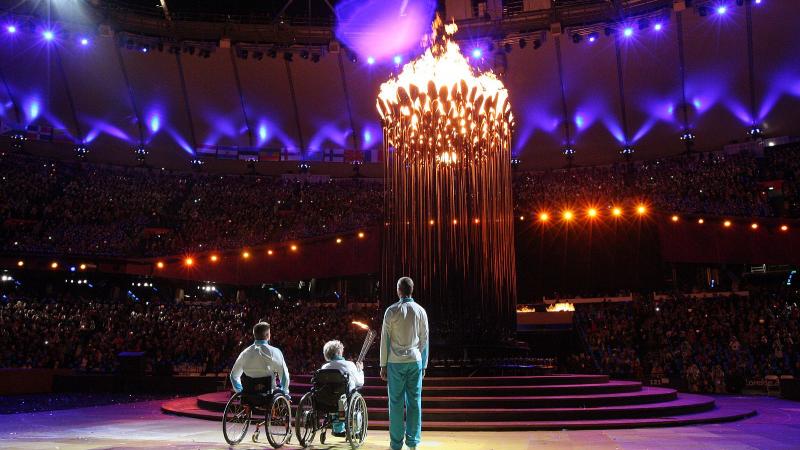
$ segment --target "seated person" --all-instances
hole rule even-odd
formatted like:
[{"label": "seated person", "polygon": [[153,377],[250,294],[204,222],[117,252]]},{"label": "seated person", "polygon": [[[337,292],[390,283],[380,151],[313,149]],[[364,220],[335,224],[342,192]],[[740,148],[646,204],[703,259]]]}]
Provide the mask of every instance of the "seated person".
[{"label": "seated person", "polygon": [[[323,350],[324,357],[327,362],[320,369],[337,369],[348,375],[348,393],[363,386],[364,382],[363,362],[354,363],[343,358],[344,345],[337,340],[331,340],[324,345]],[[345,422],[336,417],[333,422],[333,435],[339,437],[345,436]],[[340,399],[340,405],[344,404]],[[343,411],[342,405],[339,411]]]},{"label": "seated person", "polygon": [[270,325],[265,322],[259,322],[253,327],[254,343],[242,351],[235,362],[230,374],[230,379],[234,390],[238,393],[243,390],[241,379],[243,374],[250,378],[257,378],[272,377],[272,388],[276,387],[273,374],[278,374],[280,382],[280,388],[285,394],[289,395],[289,373],[282,352],[277,348],[269,345],[270,333]]}]

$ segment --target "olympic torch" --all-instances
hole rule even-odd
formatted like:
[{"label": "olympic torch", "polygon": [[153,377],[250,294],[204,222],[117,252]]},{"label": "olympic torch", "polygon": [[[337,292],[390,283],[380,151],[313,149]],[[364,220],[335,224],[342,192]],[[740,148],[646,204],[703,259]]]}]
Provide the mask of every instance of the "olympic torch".
[{"label": "olympic torch", "polygon": [[367,324],[357,321],[353,321],[352,324],[364,330],[367,330],[367,333],[357,360],[356,362],[363,362],[366,355],[374,340],[377,333],[371,329]]}]

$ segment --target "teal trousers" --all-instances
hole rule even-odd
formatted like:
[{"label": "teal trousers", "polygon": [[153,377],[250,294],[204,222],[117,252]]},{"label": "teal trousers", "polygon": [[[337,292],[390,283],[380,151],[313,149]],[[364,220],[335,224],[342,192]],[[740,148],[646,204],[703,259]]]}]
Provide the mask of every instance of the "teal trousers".
[{"label": "teal trousers", "polygon": [[421,402],[423,370],[421,361],[413,363],[387,363],[390,431],[390,447],[394,450],[401,450],[405,438],[405,444],[409,447],[416,447],[420,441],[421,435]]}]

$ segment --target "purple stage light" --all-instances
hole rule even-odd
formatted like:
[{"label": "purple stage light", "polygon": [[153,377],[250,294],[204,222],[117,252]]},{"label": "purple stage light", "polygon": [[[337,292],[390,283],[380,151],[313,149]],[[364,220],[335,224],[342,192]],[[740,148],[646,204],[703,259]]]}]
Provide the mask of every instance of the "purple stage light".
[{"label": "purple stage light", "polygon": [[89,44],[89,40],[86,38],[81,38],[80,40],[80,44],[84,46],[87,46]]},{"label": "purple stage light", "polygon": [[624,36],[627,37],[631,37],[633,34],[633,28],[630,27],[626,27],[623,32]]},{"label": "purple stage light", "polygon": [[660,23],[656,23],[654,26],[654,30],[657,31],[661,31],[663,29],[663,25]]},{"label": "purple stage light", "polygon": [[15,25],[9,25],[6,27],[6,31],[11,34],[12,34],[16,33],[17,29]]},{"label": "purple stage light", "polygon": [[478,59],[482,57],[482,53],[481,49],[477,48],[475,48],[472,52],[472,54],[473,58]]},{"label": "purple stage light", "polygon": [[591,35],[588,38],[588,42],[592,43],[596,41],[597,38],[595,36]]},{"label": "purple stage light", "polygon": [[718,14],[722,15],[726,13],[727,11],[727,7],[724,5],[719,5],[716,10]]},{"label": "purple stage light", "polygon": [[35,119],[39,116],[40,110],[40,106],[38,100],[34,100],[29,103],[28,112],[28,118],[31,120]]},{"label": "purple stage light", "polygon": [[344,0],[336,6],[335,11],[337,19],[336,36],[343,44],[363,58],[371,56],[378,60],[386,60],[398,54],[406,54],[418,47],[422,36],[430,32],[430,26],[436,6],[436,0]]},{"label": "purple stage light", "polygon": [[393,59],[394,63],[397,65],[399,65],[402,61],[402,57],[399,55],[395,55]]},{"label": "purple stage light", "polygon": [[367,59],[367,63],[370,65],[373,65],[375,62],[375,58],[371,56],[370,55]]},{"label": "purple stage light", "polygon": [[50,30],[47,30],[42,33],[42,34],[45,40],[50,41],[52,41],[54,38],[55,37],[54,33]]},{"label": "purple stage light", "polygon": [[157,115],[153,115],[150,120],[150,123],[149,123],[151,131],[154,133],[159,131],[160,127],[160,117]]}]

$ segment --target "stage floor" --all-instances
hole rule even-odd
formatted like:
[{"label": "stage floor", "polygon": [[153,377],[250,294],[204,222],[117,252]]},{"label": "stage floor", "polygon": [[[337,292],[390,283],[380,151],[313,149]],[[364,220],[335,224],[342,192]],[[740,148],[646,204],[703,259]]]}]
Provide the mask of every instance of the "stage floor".
[{"label": "stage floor", "polygon": [[[717,403],[721,406],[756,408],[758,416],[732,423],[666,428],[584,431],[488,432],[424,432],[421,449],[475,450],[480,449],[514,450],[531,449],[705,449],[800,449],[800,403],[765,397],[739,397],[717,396]],[[219,423],[162,414],[160,410],[162,400],[46,412],[0,415],[0,448],[31,449],[57,448],[62,449],[230,449],[223,441]],[[367,450],[388,449],[388,434],[384,431],[373,431],[363,449]],[[314,445],[316,449],[349,449],[348,445],[338,438],[328,438],[335,442],[331,445]],[[263,449],[269,446],[244,443],[233,448],[240,449]],[[288,445],[287,449],[298,449],[297,445]]]}]

